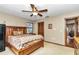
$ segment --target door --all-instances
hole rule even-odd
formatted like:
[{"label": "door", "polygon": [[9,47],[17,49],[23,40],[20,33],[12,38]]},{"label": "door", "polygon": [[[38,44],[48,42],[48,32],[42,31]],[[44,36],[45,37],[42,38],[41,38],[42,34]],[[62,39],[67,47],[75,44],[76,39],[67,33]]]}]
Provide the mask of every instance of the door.
[{"label": "door", "polygon": [[39,22],[38,25],[38,34],[39,34],[43,36],[44,36],[44,22]]},{"label": "door", "polygon": [[77,36],[78,29],[78,25],[77,27],[78,23],[77,18],[73,18],[71,19],[66,19],[66,23],[65,34],[66,32],[65,37],[65,45],[69,47],[73,47],[74,49],[74,36]]}]

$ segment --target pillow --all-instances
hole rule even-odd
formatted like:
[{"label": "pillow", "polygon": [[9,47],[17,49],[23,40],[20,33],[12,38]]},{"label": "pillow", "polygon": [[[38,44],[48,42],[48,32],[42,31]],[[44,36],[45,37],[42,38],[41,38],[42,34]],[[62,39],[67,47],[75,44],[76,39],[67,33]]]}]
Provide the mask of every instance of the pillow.
[{"label": "pillow", "polygon": [[17,31],[13,31],[13,35],[18,35]]},{"label": "pillow", "polygon": [[23,31],[19,31],[17,32],[18,34],[19,35],[23,34]]},{"label": "pillow", "polygon": [[13,35],[22,35],[23,33],[23,31],[13,31]]}]

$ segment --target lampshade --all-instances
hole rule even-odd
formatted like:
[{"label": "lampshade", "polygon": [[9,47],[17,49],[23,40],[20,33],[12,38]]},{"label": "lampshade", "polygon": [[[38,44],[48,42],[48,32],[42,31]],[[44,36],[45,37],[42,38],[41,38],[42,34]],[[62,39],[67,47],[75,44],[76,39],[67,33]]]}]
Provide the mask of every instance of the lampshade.
[{"label": "lampshade", "polygon": [[37,12],[33,12],[33,15],[37,15]]}]

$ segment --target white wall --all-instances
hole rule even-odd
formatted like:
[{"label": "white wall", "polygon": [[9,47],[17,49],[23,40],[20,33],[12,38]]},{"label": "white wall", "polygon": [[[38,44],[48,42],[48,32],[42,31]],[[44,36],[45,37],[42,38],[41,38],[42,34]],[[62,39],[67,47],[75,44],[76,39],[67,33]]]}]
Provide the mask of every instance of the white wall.
[{"label": "white wall", "polygon": [[[63,40],[64,36],[63,31],[64,33],[64,19],[63,21],[62,17],[51,17],[47,19],[46,18],[45,25],[45,40],[48,41],[56,43],[63,44]],[[48,24],[52,24],[52,29],[48,29]]]},{"label": "white wall", "polygon": [[[65,43],[64,34],[65,30],[64,32],[65,28],[65,20],[63,19],[71,17],[79,16],[79,12],[72,12],[74,13],[65,14],[58,16],[46,18],[43,20],[42,21],[44,21],[44,32],[45,30],[44,35],[45,35],[44,39],[47,41],[56,43],[64,45]],[[34,26],[34,33],[38,33],[38,27],[37,23],[41,21],[38,21],[37,21]],[[48,29],[48,24],[52,24],[53,26],[52,25],[53,29]]]},{"label": "white wall", "polygon": [[43,18],[42,20],[39,20],[33,23],[33,32],[37,34],[38,34],[38,22],[44,22]]},{"label": "white wall", "polygon": [[29,22],[27,20],[16,16],[10,15],[5,13],[1,13],[0,11],[0,24],[4,24],[4,23],[8,26],[24,26],[25,27],[26,26],[26,22]]}]

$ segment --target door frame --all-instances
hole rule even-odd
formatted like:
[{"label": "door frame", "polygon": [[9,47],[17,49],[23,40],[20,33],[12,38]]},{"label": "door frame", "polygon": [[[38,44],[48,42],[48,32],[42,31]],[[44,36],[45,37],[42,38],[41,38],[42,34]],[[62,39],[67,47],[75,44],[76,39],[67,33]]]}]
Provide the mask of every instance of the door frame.
[{"label": "door frame", "polygon": [[[44,22],[38,22],[38,24],[41,23],[43,23],[43,27],[44,26]],[[43,37],[44,35],[44,27],[43,28]],[[38,35],[39,33],[39,28],[38,30]]]},{"label": "door frame", "polygon": [[69,47],[67,44],[67,35],[66,24],[67,26],[66,21],[69,20],[75,20],[76,24],[76,36],[79,36],[77,35],[78,33],[78,19],[77,21],[78,17],[74,17],[72,18],[65,18],[65,31],[64,35],[65,39],[65,46]]}]

